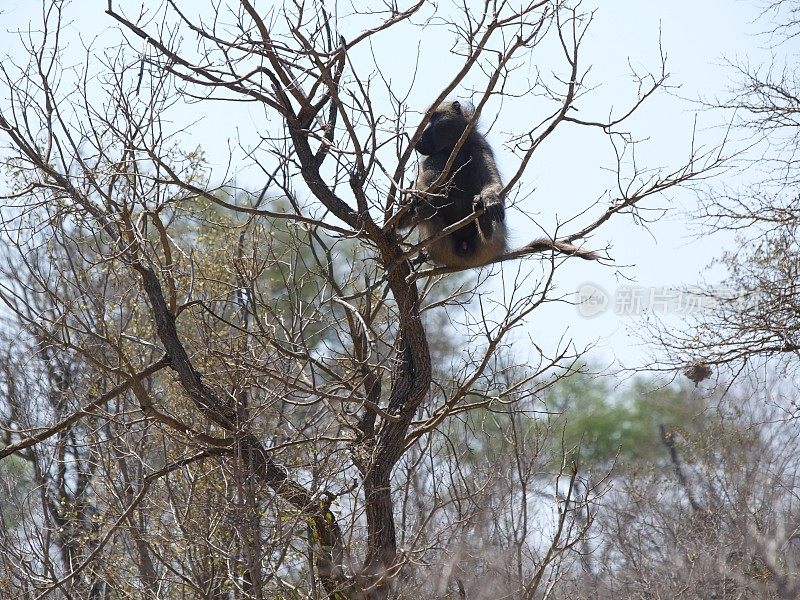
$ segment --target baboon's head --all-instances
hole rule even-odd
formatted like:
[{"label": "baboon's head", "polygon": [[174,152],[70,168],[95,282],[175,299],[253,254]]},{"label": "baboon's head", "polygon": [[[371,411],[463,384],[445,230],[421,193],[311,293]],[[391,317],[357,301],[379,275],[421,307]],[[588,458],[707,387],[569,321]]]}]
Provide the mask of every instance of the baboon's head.
[{"label": "baboon's head", "polygon": [[437,106],[433,113],[430,121],[416,145],[414,150],[423,155],[432,155],[447,149],[452,149],[464,131],[474,111],[469,103],[464,103],[457,101],[447,101]]}]

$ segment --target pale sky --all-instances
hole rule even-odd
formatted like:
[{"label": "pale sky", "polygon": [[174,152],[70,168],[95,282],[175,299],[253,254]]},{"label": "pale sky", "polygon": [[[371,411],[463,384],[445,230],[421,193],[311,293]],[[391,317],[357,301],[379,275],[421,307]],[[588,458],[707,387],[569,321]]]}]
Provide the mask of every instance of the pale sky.
[{"label": "pale sky", "polygon": [[[754,35],[763,27],[753,23],[758,14],[756,2],[717,0],[658,2],[651,0],[602,0],[582,50],[584,65],[593,65],[589,81],[599,88],[578,106],[581,117],[601,119],[634,99],[636,89],[629,77],[629,63],[637,69],[659,69],[659,38],[668,58],[671,85],[682,86],[675,92],[685,98],[724,96],[734,74],[721,66],[724,57],[746,59],[753,64],[766,63],[772,54],[797,53],[798,44],[785,45],[772,52],[763,48],[767,41]],[[589,247],[602,248],[611,240],[613,257],[620,270],[574,259],[560,272],[559,291],[567,293],[587,282],[613,295],[622,284],[657,289],[696,282],[705,266],[734,240],[721,236],[697,239],[684,210],[694,207],[695,194],[678,190],[663,198],[652,200],[648,206],[668,209],[665,216],[646,230],[622,216],[590,241]],[[521,244],[540,234],[522,214],[529,214],[546,229],[603,196],[610,182],[608,168],[613,166],[613,156],[601,136],[566,127],[539,153],[521,184],[532,192],[508,215],[514,241]],[[609,312],[591,319],[581,317],[575,307],[563,305],[537,312],[526,331],[540,344],[552,349],[565,332],[580,346],[598,340],[594,354],[606,362],[618,357],[626,366],[636,366],[643,352],[633,346],[628,327],[638,328],[634,318]],[[438,92],[438,86],[458,66],[458,58],[451,56],[433,28],[400,32],[374,51],[384,63],[383,69],[401,89],[410,84],[418,42],[424,56],[435,56],[429,65],[421,63],[409,101],[416,110],[424,110]],[[677,167],[688,155],[695,119],[695,105],[675,95],[662,95],[649,102],[628,128],[636,138],[647,139],[638,158],[648,167]],[[264,113],[235,106],[202,104],[200,113],[183,114],[187,122],[203,117],[202,126],[193,128],[189,145],[201,144],[220,178],[229,159],[229,140],[240,134],[246,142],[256,143],[255,131]],[[87,41],[99,35],[95,48],[118,39],[111,19],[103,13],[107,0],[76,0],[69,12],[74,23],[65,33],[79,52],[78,34]],[[515,171],[515,159],[502,145],[505,132],[512,132],[531,104],[522,100],[502,106],[488,106],[483,115],[484,124],[498,117],[488,136],[495,147],[500,169],[508,176]],[[41,13],[34,0],[2,0],[0,11],[0,54],[15,56],[20,50],[15,38],[4,31],[20,27]],[[697,117],[697,141],[710,146],[721,140],[727,115],[702,111]],[[260,182],[243,171],[237,177],[237,184],[258,189]],[[345,37],[352,37],[357,21],[349,18],[338,23]],[[734,188],[742,181],[728,174],[723,181]],[[542,70],[547,70],[545,53],[537,63]],[[192,1],[187,7],[206,6]]]}]

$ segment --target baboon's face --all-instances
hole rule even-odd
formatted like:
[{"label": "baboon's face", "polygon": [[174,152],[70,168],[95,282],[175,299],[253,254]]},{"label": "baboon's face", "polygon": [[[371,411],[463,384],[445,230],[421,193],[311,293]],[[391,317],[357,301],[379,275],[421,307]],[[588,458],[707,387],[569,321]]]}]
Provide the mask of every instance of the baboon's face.
[{"label": "baboon's face", "polygon": [[466,127],[468,121],[464,114],[458,101],[443,103],[437,107],[415,148],[417,152],[423,155],[432,155],[454,146]]}]

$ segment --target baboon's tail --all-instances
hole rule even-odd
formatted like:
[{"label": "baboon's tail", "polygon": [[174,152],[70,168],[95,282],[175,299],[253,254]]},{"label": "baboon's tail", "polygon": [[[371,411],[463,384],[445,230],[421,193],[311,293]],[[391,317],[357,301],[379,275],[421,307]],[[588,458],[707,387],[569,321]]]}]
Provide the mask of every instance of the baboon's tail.
[{"label": "baboon's tail", "polygon": [[579,257],[586,260],[597,260],[601,257],[595,252],[583,249],[570,243],[561,241],[542,238],[533,241],[521,248],[511,253],[515,253],[519,252],[520,255],[554,251],[563,254]]}]

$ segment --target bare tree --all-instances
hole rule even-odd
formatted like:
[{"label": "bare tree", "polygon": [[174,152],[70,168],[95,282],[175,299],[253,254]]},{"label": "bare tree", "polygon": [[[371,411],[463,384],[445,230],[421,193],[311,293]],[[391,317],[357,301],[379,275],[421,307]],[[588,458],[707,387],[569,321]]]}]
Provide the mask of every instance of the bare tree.
[{"label": "bare tree", "polygon": [[755,65],[745,61],[728,63],[736,81],[728,99],[707,102],[707,109],[731,111],[737,130],[744,133],[749,152],[741,154],[743,180],[752,182],[738,189],[716,184],[702,195],[701,217],[709,232],[735,232],[735,245],[716,260],[727,268],[727,277],[720,283],[691,288],[699,306],[685,328],[657,327],[656,335],[667,352],[669,367],[689,367],[689,378],[708,378],[718,365],[737,373],[748,365],[763,367],[764,361],[778,362],[794,371],[800,347],[798,312],[798,227],[800,214],[797,145],[800,133],[798,84],[796,58],[791,52],[791,44],[798,32],[798,3],[793,0],[764,2],[761,23],[763,40],[773,49],[772,63]]},{"label": "bare tree", "polygon": [[[694,395],[708,408],[689,421],[665,430],[662,459],[633,462],[617,470],[613,491],[605,496],[606,510],[601,512],[595,529],[593,558],[597,575],[590,580],[592,598],[686,597],[691,598],[790,599],[800,594],[798,531],[798,476],[796,423],[788,418],[791,389],[773,385],[770,389],[736,386],[723,398],[717,393],[702,399],[696,390],[684,390],[685,395]],[[588,596],[585,578],[573,578],[574,587],[564,584],[559,590],[563,597]],[[765,404],[765,396],[773,400]]]},{"label": "bare tree", "polygon": [[[430,105],[471,88],[476,120],[499,98],[535,94],[542,108],[507,139],[516,161],[503,193],[516,189],[539,149],[566,124],[604,135],[618,168],[617,187],[606,207],[587,201],[570,230],[549,232],[554,239],[580,243],[619,215],[637,219],[641,201],[702,176],[721,163],[720,153],[692,148],[685,165],[645,171],[633,159],[634,138],[624,130],[626,120],[668,81],[663,54],[656,74],[634,73],[635,90],[626,108],[606,119],[576,116],[575,103],[591,94],[581,50],[593,15],[578,4],[544,1],[439,7],[425,1],[333,14],[322,4],[212,3],[196,18],[170,1],[130,14],[111,1],[105,14],[118,28],[121,44],[102,53],[101,66],[75,71],[62,59],[63,3],[45,1],[43,31],[26,37],[31,62],[1,64],[5,96],[0,118],[9,186],[2,218],[9,245],[0,293],[7,319],[2,456],[29,459],[43,502],[22,503],[16,521],[5,523],[2,541],[10,579],[19,595],[89,597],[112,593],[155,596],[387,598],[425,562],[451,566],[453,577],[419,589],[479,598],[481,581],[460,576],[483,536],[516,555],[513,574],[498,562],[490,570],[511,597],[541,597],[559,580],[561,560],[593,523],[592,501],[603,490],[582,484],[558,444],[542,444],[524,425],[529,405],[581,352],[569,344],[519,360],[506,351],[515,330],[555,295],[556,274],[568,256],[536,252],[523,267],[502,266],[510,287],[499,300],[477,295],[478,286],[501,267],[486,268],[474,278],[442,277],[452,269],[423,267],[414,259],[430,240],[409,244],[395,228],[411,201],[412,150],[431,114],[416,118],[407,106],[410,89],[400,90],[369,48],[432,27],[447,37],[461,63],[428,100]],[[200,153],[181,148],[192,129],[173,128],[167,116],[190,102],[216,112],[234,101],[263,108],[262,143],[245,151],[263,179],[255,189],[235,189],[231,177],[215,187]],[[464,448],[445,432],[470,413],[501,410],[514,449],[514,476],[503,481],[512,509],[485,512],[480,487],[497,479],[465,461]],[[562,61],[531,80],[518,78],[518,66],[552,43]],[[435,323],[456,322],[461,352],[449,352]],[[536,493],[548,496],[552,510],[546,524],[527,512]],[[48,505],[63,499],[81,506],[55,511]],[[450,478],[446,497],[436,493],[442,477]],[[535,524],[542,537],[536,545],[526,531]],[[431,58],[416,56],[416,68],[428,68]],[[74,360],[80,367],[65,380],[65,370]],[[19,382],[36,387],[34,394],[22,393]]]}]

